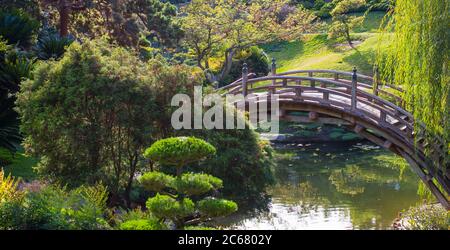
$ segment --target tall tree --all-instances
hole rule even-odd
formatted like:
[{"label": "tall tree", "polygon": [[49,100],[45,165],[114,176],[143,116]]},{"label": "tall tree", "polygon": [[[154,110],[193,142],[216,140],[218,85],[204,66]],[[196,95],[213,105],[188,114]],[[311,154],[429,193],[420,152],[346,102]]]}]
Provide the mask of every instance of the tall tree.
[{"label": "tall tree", "polygon": [[75,0],[39,0],[42,8],[46,13],[51,24],[59,27],[60,34],[64,36],[70,33],[78,37],[86,36],[89,38],[93,38],[106,35],[112,40],[121,45],[136,48],[138,47],[140,36],[151,33],[155,34],[162,44],[175,45],[182,35],[180,27],[175,21],[175,17],[177,13],[176,7],[169,3],[158,0],[89,0],[85,1]]},{"label": "tall tree", "polygon": [[[315,15],[301,7],[290,6],[287,0],[255,0],[251,1],[231,0],[227,1],[219,0],[194,0],[182,9],[182,23],[185,34],[185,43],[190,47],[199,67],[205,71],[207,77],[210,82],[220,81],[225,76],[229,73],[232,63],[232,59],[236,52],[254,45],[262,44],[276,40],[298,38],[304,32],[311,31],[314,26]],[[209,63],[211,57],[222,57],[222,65],[219,72],[213,72]]]},{"label": "tall tree", "polygon": [[405,89],[404,96],[408,110],[412,111],[416,120],[423,122],[431,133],[442,137],[449,153],[450,149],[450,76],[448,66],[450,59],[450,31],[449,27],[450,7],[450,1],[434,0],[395,0],[391,19],[386,27],[387,32],[394,31],[393,36],[389,33],[382,38],[389,39],[389,44],[387,56],[383,57],[380,49],[379,64],[384,67],[383,74],[387,80],[401,86]]},{"label": "tall tree", "polygon": [[360,16],[358,17],[350,15],[350,12],[361,7],[365,5],[365,0],[335,0],[332,2],[336,4],[334,9],[330,13],[332,17],[332,23],[329,29],[329,36],[332,38],[344,37],[350,46],[353,47],[352,39],[351,38],[350,33],[352,29],[362,24],[364,20],[364,16]]},{"label": "tall tree", "polygon": [[61,38],[62,37],[64,37],[68,35],[70,19],[72,12],[77,11],[85,10],[87,6],[85,2],[77,0],[42,0],[41,5],[45,7],[50,6],[51,6],[55,7],[58,12],[59,16],[59,25],[58,25]]}]

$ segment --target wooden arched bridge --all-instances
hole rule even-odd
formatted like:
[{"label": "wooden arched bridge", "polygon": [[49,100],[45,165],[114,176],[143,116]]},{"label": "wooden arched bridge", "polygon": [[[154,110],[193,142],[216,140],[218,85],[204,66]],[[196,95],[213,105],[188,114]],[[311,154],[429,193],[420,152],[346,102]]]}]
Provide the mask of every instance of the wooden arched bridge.
[{"label": "wooden arched bridge", "polygon": [[[278,95],[280,120],[303,122],[312,122],[341,124],[346,126],[361,136],[403,157],[442,205],[450,211],[450,163],[447,147],[440,138],[429,135],[423,123],[415,124],[412,114],[403,109],[403,102],[401,96],[402,89],[396,86],[381,82],[377,69],[374,73],[374,77],[358,74],[355,69],[351,72],[347,72],[331,70],[299,70],[277,73],[275,61],[272,61],[272,72],[268,76],[258,77],[249,73],[246,64],[243,68],[242,78],[228,85],[218,89],[219,93],[225,94],[239,94],[255,96],[257,102],[268,102],[268,112],[271,112],[268,100],[269,95]],[[294,111],[308,112],[308,117],[292,115]]]}]

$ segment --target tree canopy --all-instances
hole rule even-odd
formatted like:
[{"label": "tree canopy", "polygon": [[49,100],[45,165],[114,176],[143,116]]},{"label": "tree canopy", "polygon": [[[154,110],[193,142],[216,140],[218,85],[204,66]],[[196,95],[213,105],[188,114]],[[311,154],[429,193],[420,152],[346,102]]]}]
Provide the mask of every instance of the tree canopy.
[{"label": "tree canopy", "polygon": [[444,138],[444,145],[450,146],[450,116],[449,112],[450,98],[450,78],[448,64],[450,60],[449,24],[450,2],[438,0],[396,0],[390,21],[386,26],[387,31],[393,30],[393,36],[388,33],[382,38],[390,38],[386,56],[381,55],[380,50],[379,65],[383,68],[382,73],[388,81],[402,86],[405,90],[404,95],[407,110],[411,111],[417,120],[416,125],[423,121],[427,127],[427,131]]},{"label": "tree canopy", "polygon": [[[192,52],[196,60],[198,67],[208,72],[207,77],[210,82],[219,81],[228,74],[231,68],[232,59],[236,52],[254,45],[266,43],[271,41],[278,40],[297,38],[306,32],[310,32],[315,26],[315,16],[310,12],[301,7],[291,6],[287,0],[262,0],[248,1],[232,0],[228,1],[218,0],[194,0],[182,9],[182,26],[186,34],[184,40]],[[214,72],[210,64],[211,57],[223,57],[221,61],[222,65],[219,72]]]}]

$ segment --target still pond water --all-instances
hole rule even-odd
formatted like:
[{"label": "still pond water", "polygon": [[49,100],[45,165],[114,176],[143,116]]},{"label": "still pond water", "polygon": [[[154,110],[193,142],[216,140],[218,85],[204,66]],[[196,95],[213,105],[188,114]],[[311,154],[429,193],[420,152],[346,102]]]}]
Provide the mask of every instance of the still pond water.
[{"label": "still pond water", "polygon": [[274,144],[277,165],[274,169],[276,184],[268,190],[269,198],[263,209],[256,209],[240,208],[239,212],[220,223],[226,228],[233,229],[390,229],[393,221],[399,212],[417,203],[419,199],[417,192],[418,179],[410,170],[404,160],[385,150],[368,142],[338,142],[340,143],[290,144]]}]

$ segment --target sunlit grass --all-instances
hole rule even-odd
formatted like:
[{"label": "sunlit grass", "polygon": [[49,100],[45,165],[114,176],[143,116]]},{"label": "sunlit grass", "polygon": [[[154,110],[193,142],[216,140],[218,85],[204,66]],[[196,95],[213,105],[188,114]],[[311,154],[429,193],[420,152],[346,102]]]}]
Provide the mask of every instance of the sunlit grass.
[{"label": "sunlit grass", "polygon": [[[330,40],[326,33],[306,35],[300,40],[267,44],[262,46],[269,56],[277,60],[277,71],[280,72],[297,69],[329,69],[347,71],[351,71],[355,66],[362,74],[372,75],[377,48],[379,44],[379,36],[378,29],[385,12],[372,12],[368,14],[366,19],[362,26],[356,29],[352,36],[355,41],[355,48],[353,49],[346,45],[345,41],[335,40]],[[363,15],[360,13],[354,15]]]}]

